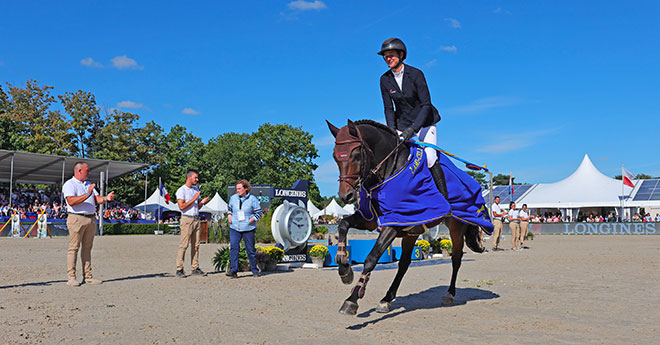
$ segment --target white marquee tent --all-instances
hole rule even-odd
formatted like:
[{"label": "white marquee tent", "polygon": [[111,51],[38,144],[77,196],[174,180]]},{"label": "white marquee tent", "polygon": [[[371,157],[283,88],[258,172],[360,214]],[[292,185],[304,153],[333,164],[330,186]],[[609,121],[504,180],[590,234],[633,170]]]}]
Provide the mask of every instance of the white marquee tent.
[{"label": "white marquee tent", "polygon": [[351,214],[355,213],[355,205],[353,204],[347,204],[342,208]]},{"label": "white marquee tent", "polygon": [[[513,186],[516,193],[513,198],[518,208],[527,203],[529,209],[559,209],[563,215],[575,216],[581,208],[611,208],[621,215],[621,207],[626,208],[650,207],[655,208],[660,207],[660,180],[633,180],[634,187],[624,186],[621,180],[614,179],[603,174],[595,167],[586,153],[578,168],[569,176],[558,182],[546,184],[522,185]],[[494,186],[494,196],[501,195],[503,208],[508,208],[509,197],[508,186]],[[488,201],[487,190],[483,195]]]},{"label": "white marquee tent", "polygon": [[164,197],[160,196],[159,189],[156,189],[152,195],[145,201],[133,207],[136,210],[143,212],[146,205],[146,213],[152,213],[156,211],[160,205],[161,210],[166,210],[180,212],[177,204],[171,202],[167,202]]},{"label": "white marquee tent", "polygon": [[340,207],[338,203],[337,203],[333,198],[327,207],[322,210],[321,210],[315,214],[312,215],[312,218],[316,219],[324,215],[331,215],[337,217],[343,217],[341,216],[352,214]]},{"label": "white marquee tent", "polygon": [[312,202],[312,201],[308,199],[307,204],[307,209],[308,213],[312,216],[316,214],[320,211]]},{"label": "white marquee tent", "polygon": [[228,212],[228,204],[221,198],[217,192],[216,192],[213,198],[206,204],[200,209],[200,212],[207,212],[213,214],[218,214],[222,215]]}]

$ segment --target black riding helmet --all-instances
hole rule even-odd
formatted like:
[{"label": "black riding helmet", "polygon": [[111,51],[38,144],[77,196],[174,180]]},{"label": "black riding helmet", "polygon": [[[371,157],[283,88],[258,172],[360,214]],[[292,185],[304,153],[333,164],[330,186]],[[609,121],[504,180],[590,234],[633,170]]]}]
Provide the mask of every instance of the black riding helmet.
[{"label": "black riding helmet", "polygon": [[401,40],[397,38],[389,38],[383,42],[381,49],[377,54],[383,56],[385,51],[391,50],[395,50],[403,52],[403,57],[402,55],[401,61],[405,60],[405,59],[407,55],[407,50],[405,45],[402,40]]}]

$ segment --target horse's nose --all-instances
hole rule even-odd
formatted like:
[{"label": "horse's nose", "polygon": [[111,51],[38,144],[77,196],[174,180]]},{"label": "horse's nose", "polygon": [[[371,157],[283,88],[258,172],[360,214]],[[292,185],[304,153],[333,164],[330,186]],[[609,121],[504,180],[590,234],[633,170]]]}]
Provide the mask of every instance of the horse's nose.
[{"label": "horse's nose", "polygon": [[353,203],[355,202],[356,194],[354,191],[349,191],[349,192],[345,194],[342,198],[342,201],[347,204]]}]

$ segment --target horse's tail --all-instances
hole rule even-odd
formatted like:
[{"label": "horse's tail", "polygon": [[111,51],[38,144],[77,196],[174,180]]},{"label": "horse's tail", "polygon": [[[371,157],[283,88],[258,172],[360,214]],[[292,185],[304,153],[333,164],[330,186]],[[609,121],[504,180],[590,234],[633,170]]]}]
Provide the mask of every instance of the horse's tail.
[{"label": "horse's tail", "polygon": [[474,252],[478,253],[482,253],[486,250],[482,243],[480,235],[480,231],[481,231],[479,227],[474,225],[468,225],[464,235],[465,240],[465,244]]}]

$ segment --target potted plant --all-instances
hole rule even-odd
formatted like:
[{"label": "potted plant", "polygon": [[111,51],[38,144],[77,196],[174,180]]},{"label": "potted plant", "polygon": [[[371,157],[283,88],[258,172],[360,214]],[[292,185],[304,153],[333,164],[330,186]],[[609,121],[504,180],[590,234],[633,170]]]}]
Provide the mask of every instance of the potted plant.
[{"label": "potted plant", "polygon": [[308,253],[311,258],[312,262],[312,263],[317,264],[318,267],[323,267],[326,256],[330,253],[327,247],[323,245],[315,245],[310,249]]},{"label": "potted plant", "polygon": [[280,248],[273,246],[267,246],[263,247],[257,247],[257,257],[258,265],[261,271],[272,271],[276,270],[277,264],[284,256],[284,251]]},{"label": "potted plant", "polygon": [[451,240],[447,239],[442,239],[440,242],[440,247],[443,257],[448,258],[452,255],[451,254],[453,249],[453,245]]},{"label": "potted plant", "polygon": [[428,256],[431,245],[428,241],[424,240],[418,240],[415,245],[421,248],[422,254],[422,259],[426,259]]},{"label": "potted plant", "polygon": [[[225,271],[229,270],[230,264],[230,246],[225,246],[218,249],[218,250],[212,259],[212,263],[216,270],[217,271]],[[247,253],[244,247],[241,245],[239,252],[239,271],[249,271],[249,262],[247,257]]]}]

